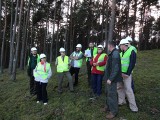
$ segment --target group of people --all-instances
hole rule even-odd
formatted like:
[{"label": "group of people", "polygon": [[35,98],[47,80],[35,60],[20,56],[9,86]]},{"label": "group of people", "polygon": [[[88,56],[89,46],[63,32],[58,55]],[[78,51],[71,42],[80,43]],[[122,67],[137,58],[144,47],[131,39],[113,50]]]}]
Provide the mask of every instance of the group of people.
[{"label": "group of people", "polygon": [[[104,50],[104,46],[100,45],[95,47],[93,42],[89,42],[89,47],[84,54],[81,50],[83,45],[78,44],[75,51],[69,56],[66,55],[64,48],[60,48],[59,53],[60,51],[60,56],[57,57],[55,64],[57,69],[58,87],[58,92],[62,94],[63,90],[62,85],[64,76],[66,76],[68,80],[68,85],[70,92],[74,92],[74,87],[78,86],[79,80],[79,71],[82,66],[83,62],[83,58],[85,57],[86,61],[88,80],[88,85],[92,90],[94,99],[100,96],[102,92],[102,81],[105,80],[106,82],[106,104],[102,111],[106,112],[110,111],[105,118],[111,119],[115,117],[118,113],[118,105],[122,105],[126,104],[126,97],[128,101],[130,109],[134,112],[138,112],[138,108],[136,104],[134,93],[132,86],[134,85],[132,77],[132,73],[136,63],[136,57],[137,51],[135,47],[130,44],[133,38],[129,37],[125,37],[127,38],[121,40],[118,49],[116,48],[117,44],[113,41],[108,41],[108,48],[109,52],[108,56]],[[37,95],[37,103],[43,102],[46,106],[48,102],[47,90],[46,89],[48,81],[52,75],[51,65],[46,60],[46,54],[37,54],[37,50],[34,46],[31,50],[31,54],[28,59],[28,74],[30,77],[30,95]],[[74,74],[74,79],[73,77]]]}]

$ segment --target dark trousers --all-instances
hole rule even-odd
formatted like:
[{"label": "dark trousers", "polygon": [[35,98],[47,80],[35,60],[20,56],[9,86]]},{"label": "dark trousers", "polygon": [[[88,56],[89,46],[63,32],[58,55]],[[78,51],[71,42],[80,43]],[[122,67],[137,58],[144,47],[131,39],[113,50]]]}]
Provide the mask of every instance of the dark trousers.
[{"label": "dark trousers", "polygon": [[102,92],[102,81],[103,75],[99,74],[92,74],[92,85],[93,93],[96,95],[100,96]]},{"label": "dark trousers", "polygon": [[112,81],[111,85],[108,85],[107,83],[106,88],[107,91],[106,92],[106,96],[107,100],[106,98],[107,102],[106,100],[107,106],[112,114],[115,115],[118,113],[118,98],[117,94],[118,96],[117,91],[117,83],[113,82]]},{"label": "dark trousers", "polygon": [[70,69],[70,73],[72,77],[74,73],[75,75],[75,80],[74,85],[77,85],[78,83],[78,77],[80,68],[72,67]]},{"label": "dark trousers", "polygon": [[30,93],[31,95],[35,95],[36,93],[36,86],[35,82],[34,78],[35,80],[34,76],[30,76]]},{"label": "dark trousers", "polygon": [[43,101],[43,103],[47,103],[48,101],[48,97],[46,87],[47,87],[47,83],[36,82],[36,86],[37,96],[37,101]]},{"label": "dark trousers", "polygon": [[86,64],[87,68],[88,80],[88,85],[91,86],[91,67],[93,66],[90,65],[90,61],[87,61]]}]

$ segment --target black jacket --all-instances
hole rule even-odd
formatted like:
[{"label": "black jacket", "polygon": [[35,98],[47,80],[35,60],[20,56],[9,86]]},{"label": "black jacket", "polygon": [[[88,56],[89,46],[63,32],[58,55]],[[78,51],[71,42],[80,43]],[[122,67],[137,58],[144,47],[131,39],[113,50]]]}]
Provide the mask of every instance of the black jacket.
[{"label": "black jacket", "polygon": [[104,77],[103,78],[104,80],[108,80],[108,79],[112,81],[113,82],[119,82],[123,80],[121,70],[121,63],[119,51],[115,48],[108,56],[108,60],[107,65],[105,71]]},{"label": "black jacket", "polygon": [[[28,69],[27,70],[28,76],[33,76],[33,71],[35,68],[37,64],[37,62],[38,56],[36,55],[35,57],[31,54],[28,59]],[[31,64],[31,62],[32,62],[32,63]]]}]

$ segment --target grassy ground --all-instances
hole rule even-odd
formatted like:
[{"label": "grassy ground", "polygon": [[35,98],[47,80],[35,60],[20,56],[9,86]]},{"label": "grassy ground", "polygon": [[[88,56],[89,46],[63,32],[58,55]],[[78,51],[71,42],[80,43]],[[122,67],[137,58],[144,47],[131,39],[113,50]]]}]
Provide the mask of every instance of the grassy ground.
[{"label": "grassy ground", "polygon": [[[36,104],[35,97],[29,96],[29,83],[28,78],[25,71],[18,71],[17,77],[17,81],[13,82],[9,80],[7,73],[0,77],[0,120],[105,120],[106,114],[100,111],[100,108],[104,105],[105,101],[105,96],[104,92],[98,100],[94,101],[89,101],[90,95],[90,90],[87,85],[86,70],[84,66],[81,71],[80,80],[79,79],[80,84],[76,89],[74,93],[70,93],[68,89],[64,87],[64,91],[61,95],[57,93],[56,88],[57,84],[57,80],[55,74],[49,82],[48,87],[49,104],[46,107],[41,104]],[[129,110],[128,106],[123,106],[119,108],[119,114],[115,120],[160,120],[160,60],[160,50],[153,50],[151,51],[143,51],[138,53],[138,60],[137,65],[134,71],[134,75],[136,94],[135,93],[137,103],[139,108],[139,113],[133,113]],[[65,81],[64,86],[66,85],[67,81]]]}]

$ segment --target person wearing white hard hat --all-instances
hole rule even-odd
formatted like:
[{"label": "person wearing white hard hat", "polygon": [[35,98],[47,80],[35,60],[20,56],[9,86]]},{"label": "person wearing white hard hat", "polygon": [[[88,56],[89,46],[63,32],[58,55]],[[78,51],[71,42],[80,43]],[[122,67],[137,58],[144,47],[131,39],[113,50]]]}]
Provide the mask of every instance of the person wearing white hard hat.
[{"label": "person wearing white hard hat", "polygon": [[80,68],[82,67],[83,59],[83,53],[81,52],[82,46],[81,44],[77,44],[76,49],[77,50],[73,52],[70,56],[71,61],[71,65],[70,72],[72,76],[75,74],[75,77],[74,86],[78,85],[78,81],[79,77],[78,79]]},{"label": "person wearing white hard hat", "polygon": [[31,95],[35,95],[36,93],[36,91],[35,86],[36,88],[33,74],[33,71],[38,63],[40,62],[40,57],[38,53],[37,55],[37,48],[33,47],[31,49],[31,53],[29,57],[28,58],[28,64],[27,71],[28,75],[30,78],[30,93]]},{"label": "person wearing white hard hat", "polygon": [[98,52],[97,54],[93,56],[93,58],[90,62],[90,63],[92,67],[92,72],[91,70],[92,76],[92,81],[91,79],[92,85],[93,95],[93,99],[101,95],[102,89],[102,80],[104,73],[105,67],[107,60],[107,54],[102,51],[104,51],[104,47],[102,45],[98,45]]},{"label": "person wearing white hard hat", "polygon": [[[129,49],[130,49],[134,50],[137,55],[137,51],[136,47],[135,47],[132,45],[131,44],[133,41],[131,37],[129,35],[128,37],[124,38],[128,40],[129,44]],[[133,78],[132,79],[132,88],[135,93],[135,90]]]},{"label": "person wearing white hard hat", "polygon": [[50,62],[49,64],[46,60],[46,55],[44,54],[40,54],[40,62],[39,62],[34,70],[34,75],[36,83],[37,98],[37,102],[38,104],[41,100],[44,104],[45,105],[47,105],[48,101],[48,97],[46,88],[48,83],[48,81],[52,75],[52,71],[51,69]]},{"label": "person wearing white hard hat", "polygon": [[129,102],[129,106],[131,110],[131,111],[136,112],[138,112],[138,108],[135,100],[135,96],[131,87],[132,79],[131,80],[132,76],[132,72],[135,66],[136,62],[136,54],[134,50],[130,49],[128,45],[129,45],[129,41],[126,39],[122,39],[120,42],[120,48],[122,52],[120,53],[121,63],[121,68],[123,80],[123,82],[119,82],[117,85],[118,91],[118,99],[119,105],[127,104],[126,103],[125,97],[127,97],[127,98]]},{"label": "person wearing white hard hat", "polygon": [[62,93],[62,86],[64,75],[68,78],[70,91],[72,92],[74,91],[73,88],[73,82],[72,77],[69,71],[70,61],[69,57],[65,55],[65,50],[64,48],[60,48],[60,49],[59,51],[61,55],[57,57],[55,64],[57,67],[58,81],[58,92],[61,93]]}]

